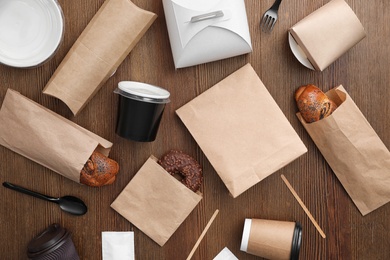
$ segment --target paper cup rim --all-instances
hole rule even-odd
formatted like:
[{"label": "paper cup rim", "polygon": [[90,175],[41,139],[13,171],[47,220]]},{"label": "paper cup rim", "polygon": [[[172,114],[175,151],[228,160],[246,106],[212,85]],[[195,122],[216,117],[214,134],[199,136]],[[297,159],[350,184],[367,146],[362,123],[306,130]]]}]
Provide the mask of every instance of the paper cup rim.
[{"label": "paper cup rim", "polygon": [[245,219],[243,232],[241,244],[240,249],[242,251],[247,252],[248,245],[249,241],[250,231],[251,229],[252,219]]},{"label": "paper cup rim", "polygon": [[147,102],[156,103],[167,103],[171,102],[169,101],[170,93],[166,90],[160,87],[145,83],[133,81],[122,81],[118,83],[118,89],[114,92],[128,98],[134,99]]},{"label": "paper cup rim", "polygon": [[[28,10],[28,14],[24,13],[22,14],[32,19],[29,24],[38,28],[38,35],[29,36],[33,38],[23,39],[14,35],[14,37],[8,35],[3,38],[0,37],[0,63],[8,66],[20,68],[30,68],[38,66],[50,59],[57,51],[62,41],[64,32],[64,18],[62,9],[56,0],[48,0],[31,2],[28,0],[6,0],[2,3],[3,9],[7,4],[10,10],[18,9],[24,5],[30,7],[22,9],[25,11]],[[3,11],[0,15],[0,27],[7,28],[5,27],[16,26],[15,30],[9,29],[13,31],[23,30],[23,21],[14,15],[7,15],[7,11]],[[42,30],[44,23],[47,26],[45,31]],[[19,19],[16,24],[15,19]]]},{"label": "paper cup rim", "polygon": [[290,32],[288,32],[288,39],[290,48],[292,52],[298,61],[303,65],[308,68],[312,70],[316,70],[315,69],[309,60],[304,53],[300,46],[299,46]]}]

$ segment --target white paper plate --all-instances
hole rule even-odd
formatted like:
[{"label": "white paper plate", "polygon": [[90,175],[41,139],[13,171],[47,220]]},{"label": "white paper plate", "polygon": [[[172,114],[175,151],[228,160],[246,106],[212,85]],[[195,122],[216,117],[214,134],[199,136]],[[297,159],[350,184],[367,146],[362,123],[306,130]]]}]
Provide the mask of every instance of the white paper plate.
[{"label": "white paper plate", "polygon": [[19,67],[24,68],[37,66],[48,60],[55,52],[61,43],[64,29],[63,15],[61,9],[56,0],[0,0],[0,63],[15,67]]},{"label": "white paper plate", "polygon": [[288,32],[288,36],[290,48],[293,53],[300,63],[302,64],[306,67],[312,70],[315,70],[313,66],[310,62],[307,57],[303,51],[296,42],[294,38],[292,36],[290,32]]}]

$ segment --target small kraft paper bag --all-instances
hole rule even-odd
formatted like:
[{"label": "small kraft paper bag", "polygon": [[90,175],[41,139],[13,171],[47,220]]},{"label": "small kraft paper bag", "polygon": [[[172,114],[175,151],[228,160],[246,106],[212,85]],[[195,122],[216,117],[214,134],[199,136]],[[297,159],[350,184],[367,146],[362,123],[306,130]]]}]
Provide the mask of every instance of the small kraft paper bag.
[{"label": "small kraft paper bag", "polygon": [[322,71],[355,45],[367,36],[366,35],[363,26],[354,12],[348,4],[343,0],[332,0],[306,17],[290,28],[289,32],[304,54],[298,52],[294,53],[299,60],[303,59],[308,61],[312,65],[312,69]]},{"label": "small kraft paper bag", "polygon": [[390,201],[390,152],[386,147],[344,88],[342,85],[327,92],[326,95],[338,105],[338,108],[328,117],[312,123],[306,123],[298,111],[297,116],[326,160],[349,195],[363,216],[369,213]]},{"label": "small kraft paper bag", "polygon": [[50,169],[76,182],[80,183],[80,172],[86,162],[93,152],[95,150],[107,156],[112,146],[112,143],[83,128],[78,125],[31,100],[12,89],[8,89],[0,111],[0,144],[21,155]]},{"label": "small kraft paper bag", "polygon": [[140,169],[129,183],[114,201],[111,205],[111,207],[153,240],[162,247],[202,199],[202,195],[194,192],[188,188],[178,180],[167,172],[157,163],[157,159],[151,156]]},{"label": "small kraft paper bag", "polygon": [[115,71],[149,28],[156,18],[156,14],[144,10],[138,7],[129,0],[106,0],[71,48],[45,87],[43,93],[53,96],[63,101],[70,109],[76,116]]},{"label": "small kraft paper bag", "polygon": [[285,166],[303,154],[307,152],[307,149],[250,64],[247,64],[197,97],[180,108],[176,112],[198,144],[224,183],[232,196],[236,197],[271,174]]}]

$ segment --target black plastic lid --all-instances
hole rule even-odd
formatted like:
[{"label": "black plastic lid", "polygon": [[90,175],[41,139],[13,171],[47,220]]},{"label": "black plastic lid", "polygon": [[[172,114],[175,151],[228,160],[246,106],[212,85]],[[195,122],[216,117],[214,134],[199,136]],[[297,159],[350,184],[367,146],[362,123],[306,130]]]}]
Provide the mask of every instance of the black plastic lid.
[{"label": "black plastic lid", "polygon": [[55,223],[51,225],[37,236],[31,240],[27,247],[28,251],[27,253],[29,257],[36,257],[37,255],[49,253],[57,248],[56,246],[62,241],[66,240],[69,234],[66,229],[62,228],[60,225]]},{"label": "black plastic lid", "polygon": [[302,238],[302,227],[299,222],[296,222],[296,223],[293,235],[291,253],[290,260],[298,260],[299,258],[299,254]]}]

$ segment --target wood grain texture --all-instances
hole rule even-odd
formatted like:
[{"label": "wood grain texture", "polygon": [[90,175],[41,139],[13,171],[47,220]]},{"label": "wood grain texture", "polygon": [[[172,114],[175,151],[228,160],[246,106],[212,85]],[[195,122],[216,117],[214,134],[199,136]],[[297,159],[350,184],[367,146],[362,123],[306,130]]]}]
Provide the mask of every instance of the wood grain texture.
[{"label": "wood grain texture", "polygon": [[[299,259],[368,259],[383,260],[390,259],[390,203],[363,217],[359,212],[295,115],[297,110],[292,95],[299,85],[314,84],[326,91],[338,85],[343,85],[387,147],[390,147],[390,121],[388,116],[390,91],[390,9],[386,0],[346,0],[359,17],[367,33],[366,38],[322,72],[311,71],[302,66],[291,53],[287,39],[287,29],[303,18],[329,1],[324,0],[283,1],[280,8],[279,19],[272,33],[268,34],[262,33],[258,25],[262,15],[272,4],[273,0],[245,0],[253,47],[253,52],[249,54],[201,65],[175,70],[172,57],[162,4],[159,0],[134,0],[135,5],[158,14],[157,19],[115,73],[76,118],[61,101],[42,94],[42,90],[72,45],[104,1],[100,0],[59,0],[65,19],[65,32],[63,42],[55,56],[42,66],[32,69],[16,69],[0,65],[0,103],[3,99],[7,89],[11,88],[114,143],[110,156],[120,164],[121,170],[116,182],[109,186],[97,189],[79,185],[1,146],[0,151],[0,179],[18,184],[52,196],[73,195],[82,198],[89,207],[88,213],[82,217],[71,216],[60,211],[57,206],[4,188],[0,188],[0,259],[26,259],[26,248],[29,241],[38,233],[52,223],[57,222],[69,229],[79,254],[83,260],[101,259],[101,231],[135,231],[135,259],[149,260],[160,259],[173,260],[186,258],[199,237],[215,209],[219,209],[218,221],[214,222],[200,244],[192,259],[197,260],[213,259],[226,245],[239,259],[260,259],[240,251],[241,235],[245,218],[259,218],[302,222],[303,230],[303,240]],[[289,121],[308,148],[308,152],[304,155],[234,199],[229,194],[223,183],[195,141],[175,113],[177,109],[248,62],[249,61]],[[129,222],[111,209],[110,205],[150,155],[160,156],[168,150],[173,148],[182,150],[193,156],[202,164],[204,171],[204,183],[201,188],[204,198],[163,247],[159,246]],[[123,139],[115,134],[115,127],[118,98],[112,93],[118,82],[124,80],[142,81],[163,87],[171,92],[171,102],[166,108],[156,141],[150,143],[137,143]],[[321,237],[280,178],[280,174],[284,174],[326,233],[326,240]]]}]

